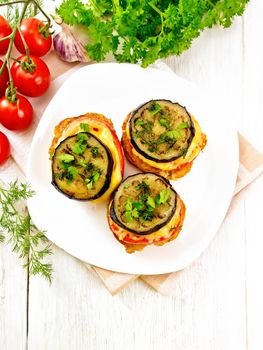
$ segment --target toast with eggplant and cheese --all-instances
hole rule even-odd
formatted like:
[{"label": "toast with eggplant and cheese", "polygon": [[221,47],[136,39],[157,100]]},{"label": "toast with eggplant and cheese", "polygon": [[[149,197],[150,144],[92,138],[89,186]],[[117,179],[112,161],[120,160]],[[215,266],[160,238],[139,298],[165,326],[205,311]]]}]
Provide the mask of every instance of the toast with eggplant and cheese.
[{"label": "toast with eggplant and cheese", "polygon": [[111,121],[101,114],[92,113],[88,113],[78,117],[68,118],[62,121],[55,127],[53,140],[49,151],[52,164],[52,183],[56,189],[71,199],[99,202],[106,201],[122,180],[124,168],[124,158],[121,145],[117,137]]},{"label": "toast with eggplant and cheese", "polygon": [[180,197],[165,178],[152,173],[140,173],[128,177],[121,183],[114,193],[108,207],[108,211],[107,215],[109,226],[114,235],[119,242],[124,245],[127,252],[132,253],[136,251],[140,251],[151,244],[160,246],[173,240],[177,237],[181,230],[185,216],[185,205]]},{"label": "toast with eggplant and cheese", "polygon": [[193,116],[189,114],[185,107],[167,100],[152,100],[145,103],[129,114],[125,120],[122,127],[122,144],[126,158],[134,165],[143,171],[149,171],[160,175],[170,179],[175,180],[187,174],[190,170],[194,160],[206,145],[207,141],[206,135],[202,132],[200,126]]}]

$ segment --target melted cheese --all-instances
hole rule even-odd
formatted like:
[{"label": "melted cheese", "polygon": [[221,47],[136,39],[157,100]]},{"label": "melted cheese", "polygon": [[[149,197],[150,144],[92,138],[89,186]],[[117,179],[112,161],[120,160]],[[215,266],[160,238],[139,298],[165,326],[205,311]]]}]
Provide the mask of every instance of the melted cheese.
[{"label": "melted cheese", "polygon": [[[164,170],[172,170],[181,165],[194,160],[202,149],[202,132],[200,127],[197,121],[192,117],[195,129],[195,136],[194,136],[186,154],[184,157],[181,157],[173,161],[166,163],[162,163],[153,161],[146,158],[144,156],[137,152],[137,151],[131,144],[132,148],[132,151],[134,155],[142,160],[143,162],[148,164],[153,167]],[[126,126],[126,131],[129,141],[131,137],[130,138],[129,121]]]},{"label": "melted cheese", "polygon": [[55,146],[56,147],[61,142],[65,139],[78,133],[83,131],[80,126],[80,123],[87,123],[89,126],[89,132],[97,137],[109,150],[112,156],[114,162],[112,172],[111,181],[110,185],[108,189],[102,196],[92,202],[96,203],[100,203],[108,199],[111,193],[112,193],[122,180],[121,167],[121,162],[118,151],[114,142],[114,139],[110,129],[102,122],[98,120],[91,117],[84,117],[82,118],[71,122],[63,131]]}]

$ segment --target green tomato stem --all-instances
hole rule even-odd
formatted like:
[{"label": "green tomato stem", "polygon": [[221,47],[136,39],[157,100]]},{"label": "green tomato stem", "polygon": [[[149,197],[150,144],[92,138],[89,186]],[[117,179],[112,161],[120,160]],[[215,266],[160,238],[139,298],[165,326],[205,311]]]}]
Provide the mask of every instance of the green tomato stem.
[{"label": "green tomato stem", "polygon": [[39,10],[46,18],[48,22],[48,27],[50,27],[51,20],[50,19],[50,18],[45,12],[36,0],[31,0],[34,4]]}]

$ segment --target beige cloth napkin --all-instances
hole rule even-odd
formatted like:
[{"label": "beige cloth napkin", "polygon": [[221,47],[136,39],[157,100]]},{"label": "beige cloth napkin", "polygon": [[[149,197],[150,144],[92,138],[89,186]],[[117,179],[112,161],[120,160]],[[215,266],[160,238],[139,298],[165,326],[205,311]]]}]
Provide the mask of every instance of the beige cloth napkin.
[{"label": "beige cloth napkin", "polygon": [[[27,157],[30,146],[37,124],[50,100],[67,77],[72,71],[74,64],[65,63],[59,60],[54,52],[51,52],[45,59],[49,66],[54,81],[49,90],[43,97],[36,99],[30,99],[35,109],[35,122],[31,128],[27,131],[22,133],[15,133],[9,132],[0,126],[0,130],[2,129],[8,136],[12,145],[12,157],[5,165],[0,168],[0,179],[6,182],[10,181],[17,177],[23,180],[27,162]],[[145,282],[159,292],[167,294],[173,290],[175,285],[178,272],[160,275],[142,276],[113,272],[84,263],[87,268],[95,271],[101,279],[111,294],[114,295],[118,293],[130,283],[139,277]],[[240,163],[235,194],[239,192],[255,179],[263,170],[263,155],[260,153],[239,134],[240,154]],[[155,67],[168,71],[172,71],[167,65],[162,62],[158,62]]]}]

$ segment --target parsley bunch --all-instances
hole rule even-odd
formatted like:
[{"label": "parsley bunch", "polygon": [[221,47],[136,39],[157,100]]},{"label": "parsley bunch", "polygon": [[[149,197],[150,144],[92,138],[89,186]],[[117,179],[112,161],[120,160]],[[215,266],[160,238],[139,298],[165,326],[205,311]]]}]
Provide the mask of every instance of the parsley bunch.
[{"label": "parsley bunch", "polygon": [[159,58],[164,58],[173,55],[179,55],[190,47],[194,39],[206,28],[210,28],[215,25],[230,26],[235,15],[243,15],[245,7],[249,0],[140,0],[90,0],[86,5],[80,0],[64,0],[57,10],[58,15],[69,25],[81,24],[87,26],[87,32],[90,38],[90,42],[86,47],[89,57],[96,61],[103,61],[108,53],[112,53],[118,62],[140,63],[144,68]]}]

